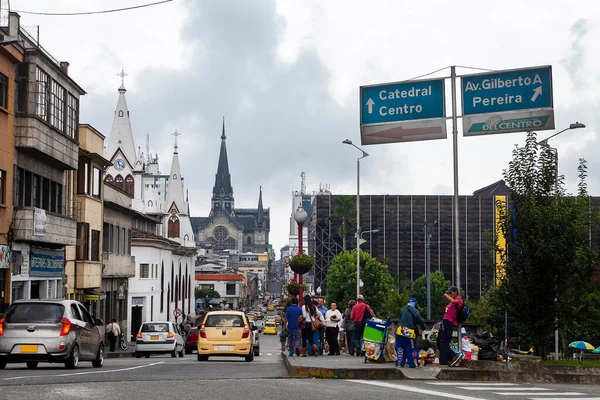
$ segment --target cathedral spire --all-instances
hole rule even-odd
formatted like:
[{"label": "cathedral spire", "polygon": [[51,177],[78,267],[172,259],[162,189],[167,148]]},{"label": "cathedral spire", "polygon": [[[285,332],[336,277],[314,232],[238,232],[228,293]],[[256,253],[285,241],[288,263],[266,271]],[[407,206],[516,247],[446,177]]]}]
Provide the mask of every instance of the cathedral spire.
[{"label": "cathedral spire", "polygon": [[121,76],[121,85],[118,90],[119,96],[111,130],[108,142],[106,158],[111,159],[119,148],[123,152],[129,163],[133,166],[137,159],[134,141],[125,94],[126,90],[124,84],[124,79],[127,75],[122,68],[121,72],[117,76]]},{"label": "cathedral spire", "polygon": [[257,212],[257,222],[258,224],[262,224],[264,221],[264,211],[262,197],[262,186],[260,186],[259,197]]},{"label": "cathedral spire", "polygon": [[213,188],[212,205],[213,210],[222,208],[230,212],[232,211],[234,206],[233,189],[231,183],[231,177],[229,171],[226,144],[226,138],[224,122],[224,116],[223,121],[221,140],[221,145],[216,176],[215,179],[215,184]]}]

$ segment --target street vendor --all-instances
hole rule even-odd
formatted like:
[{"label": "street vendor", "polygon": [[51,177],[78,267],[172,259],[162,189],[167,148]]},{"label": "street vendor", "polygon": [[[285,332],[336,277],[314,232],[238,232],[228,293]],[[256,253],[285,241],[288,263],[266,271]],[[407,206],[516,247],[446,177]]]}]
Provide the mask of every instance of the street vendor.
[{"label": "street vendor", "polygon": [[402,309],[399,318],[398,327],[396,331],[396,340],[395,344],[397,357],[395,364],[396,367],[404,367],[408,360],[408,368],[416,368],[418,360],[417,336],[419,336],[418,327],[421,327],[421,332],[425,331],[425,323],[423,317],[416,308],[417,302],[415,298],[410,298],[406,307]]}]

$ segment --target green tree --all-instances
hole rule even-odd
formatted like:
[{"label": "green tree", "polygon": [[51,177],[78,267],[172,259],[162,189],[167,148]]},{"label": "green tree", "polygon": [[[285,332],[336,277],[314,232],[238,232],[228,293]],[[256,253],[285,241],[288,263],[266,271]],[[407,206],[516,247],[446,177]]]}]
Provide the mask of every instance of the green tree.
[{"label": "green tree", "polygon": [[503,175],[507,185],[511,191],[508,207],[497,204],[502,220],[502,231],[507,241],[507,248],[503,255],[505,273],[500,290],[509,313],[516,319],[522,337],[529,338],[534,347],[536,355],[546,357],[550,348],[552,335],[558,322],[558,328],[562,331],[573,324],[579,307],[595,268],[596,256],[590,246],[588,234],[596,219],[590,209],[585,180],[587,173],[585,161],[580,159],[579,174],[579,190],[577,196],[565,195],[564,178],[557,174],[557,154],[546,145],[538,147],[535,133],[529,132],[524,147],[515,147],[513,158]]},{"label": "green tree", "polygon": [[212,298],[219,298],[221,297],[219,293],[217,291],[209,289],[197,288],[196,288],[194,292],[197,299]]},{"label": "green tree", "polygon": [[342,239],[342,245],[343,251],[346,251],[346,243],[348,232],[355,231],[356,229],[356,201],[354,197],[350,196],[335,196],[334,201],[333,215],[330,218],[331,221],[339,222],[340,224],[337,233]]},{"label": "green tree", "polygon": [[[378,317],[386,318],[381,314],[387,312],[384,304],[388,301],[390,297],[397,293],[394,287],[393,280],[388,271],[388,267],[370,256],[369,254],[361,250],[360,253],[360,279],[364,282],[363,293],[366,300]],[[332,260],[328,270],[327,281],[327,302],[335,302],[339,304],[346,304],[351,299],[356,299],[356,285],[357,281],[356,268],[356,250],[352,251],[346,251],[339,254]]]},{"label": "green tree", "polygon": [[[431,288],[431,318],[434,320],[441,320],[443,316],[443,312],[441,300],[444,293],[451,284],[451,282],[445,278],[443,273],[440,271],[435,271],[430,274]],[[426,317],[427,303],[427,279],[426,275],[422,275],[414,280],[411,286],[410,293],[412,297],[416,298],[423,316]]]}]

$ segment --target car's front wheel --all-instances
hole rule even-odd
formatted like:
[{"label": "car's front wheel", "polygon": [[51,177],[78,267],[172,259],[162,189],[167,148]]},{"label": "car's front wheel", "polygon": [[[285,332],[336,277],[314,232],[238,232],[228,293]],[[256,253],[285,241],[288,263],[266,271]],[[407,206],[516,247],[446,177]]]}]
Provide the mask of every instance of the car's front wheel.
[{"label": "car's front wheel", "polygon": [[100,344],[98,350],[96,359],[92,361],[92,366],[95,368],[100,368],[103,366],[104,362],[104,348],[103,344]]},{"label": "car's front wheel", "polygon": [[78,367],[79,363],[79,349],[77,344],[75,344],[68,358],[65,363],[66,368],[70,369],[74,369]]}]

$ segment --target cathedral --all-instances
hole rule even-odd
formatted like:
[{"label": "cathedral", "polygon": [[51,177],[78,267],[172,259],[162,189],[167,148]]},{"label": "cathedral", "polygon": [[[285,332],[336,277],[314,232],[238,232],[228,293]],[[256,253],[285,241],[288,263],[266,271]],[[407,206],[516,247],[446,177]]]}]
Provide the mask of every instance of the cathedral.
[{"label": "cathedral", "polygon": [[225,125],[223,120],[220,152],[211,201],[211,210],[208,217],[192,217],[191,222],[199,246],[211,249],[217,254],[222,254],[230,250],[234,250],[240,253],[264,253],[268,251],[270,224],[270,209],[264,209],[262,198],[262,188],[259,189],[258,204],[257,208],[234,208],[234,201],[233,190],[229,169],[226,142]]}]

